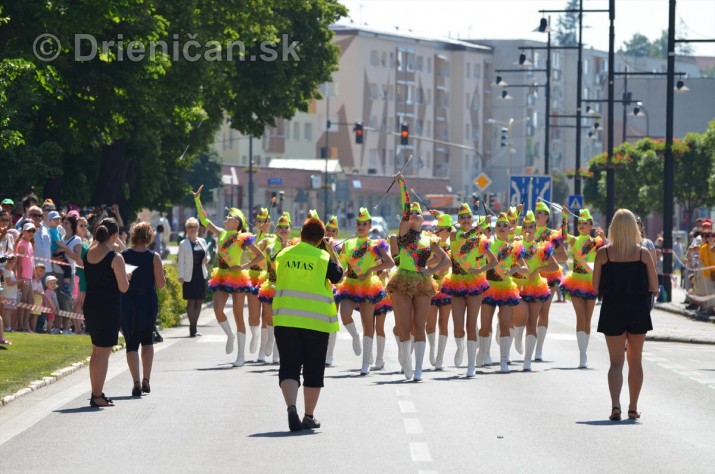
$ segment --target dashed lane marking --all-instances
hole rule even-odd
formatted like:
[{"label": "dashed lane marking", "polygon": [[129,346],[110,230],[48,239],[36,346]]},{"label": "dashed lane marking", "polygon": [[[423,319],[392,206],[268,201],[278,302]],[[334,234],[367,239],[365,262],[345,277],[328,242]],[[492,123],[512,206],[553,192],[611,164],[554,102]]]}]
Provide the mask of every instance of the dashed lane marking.
[{"label": "dashed lane marking", "polygon": [[423,428],[419,419],[413,418],[404,418],[403,420],[406,433],[412,435],[419,435],[424,433]]},{"label": "dashed lane marking", "polygon": [[413,462],[432,462],[431,454],[427,442],[411,442],[409,443],[411,458]]}]

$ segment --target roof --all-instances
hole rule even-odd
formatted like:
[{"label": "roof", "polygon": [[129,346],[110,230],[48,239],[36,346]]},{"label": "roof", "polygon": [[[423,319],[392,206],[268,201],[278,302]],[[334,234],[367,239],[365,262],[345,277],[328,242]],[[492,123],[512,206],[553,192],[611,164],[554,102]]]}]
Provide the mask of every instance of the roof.
[{"label": "roof", "polygon": [[410,30],[404,31],[400,30],[392,31],[362,26],[339,24],[334,24],[329,27],[336,35],[341,34],[360,34],[386,37],[419,43],[422,42],[429,42],[443,47],[449,50],[473,50],[476,52],[483,52],[490,53],[493,47],[450,38],[442,38],[414,33]]},{"label": "roof", "polygon": [[[291,159],[275,158],[270,161],[268,168],[275,168],[299,170],[318,172],[320,171],[324,172],[326,165],[325,160],[321,159]],[[343,170],[340,164],[339,160],[332,159],[327,162],[329,173],[342,173]]]}]

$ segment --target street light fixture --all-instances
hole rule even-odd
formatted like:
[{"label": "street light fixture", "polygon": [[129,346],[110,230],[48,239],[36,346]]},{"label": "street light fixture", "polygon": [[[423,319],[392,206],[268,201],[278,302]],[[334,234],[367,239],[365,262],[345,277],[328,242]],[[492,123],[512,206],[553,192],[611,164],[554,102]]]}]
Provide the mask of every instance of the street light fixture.
[{"label": "street light fixture", "polygon": [[546,33],[550,33],[553,31],[550,27],[547,18],[543,17],[544,18],[541,18],[539,26],[535,29],[532,31],[537,32]]},{"label": "street light fixture", "polygon": [[689,91],[690,90],[685,84],[683,80],[684,79],[679,79],[676,84],[675,89],[674,89],[676,93],[684,93]]},{"label": "street light fixture", "polygon": [[500,87],[504,87],[508,86],[508,83],[504,81],[501,75],[497,75],[495,79],[495,81],[493,85]]},{"label": "street light fixture", "polygon": [[527,58],[526,54],[522,52],[523,53],[520,53],[518,60],[513,64],[518,66],[527,67],[533,65],[533,63]]},{"label": "street light fixture", "polygon": [[513,99],[513,97],[509,95],[507,90],[503,90],[499,98],[503,100],[509,100]]}]

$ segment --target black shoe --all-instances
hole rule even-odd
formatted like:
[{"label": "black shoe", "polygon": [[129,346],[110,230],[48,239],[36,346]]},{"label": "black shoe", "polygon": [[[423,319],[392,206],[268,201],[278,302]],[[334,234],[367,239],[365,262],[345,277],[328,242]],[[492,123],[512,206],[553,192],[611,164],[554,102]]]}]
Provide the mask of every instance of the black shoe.
[{"label": "black shoe", "polygon": [[316,418],[304,416],[303,420],[302,421],[302,428],[305,429],[316,429],[320,428],[321,424],[320,423]]},{"label": "black shoe", "polygon": [[151,389],[149,379],[145,378],[143,378],[141,385],[141,391],[144,393],[150,393],[151,391]]},{"label": "black shoe", "polygon": [[153,342],[155,343],[159,343],[163,342],[163,338],[159,333],[156,327],[155,326],[153,333]]},{"label": "black shoe", "polygon": [[290,405],[287,410],[288,414],[288,418],[289,428],[291,432],[299,431],[302,429],[302,425],[300,421],[300,418],[294,405]]},{"label": "black shoe", "polygon": [[132,397],[141,397],[142,393],[142,389],[141,384],[139,381],[135,381],[134,384],[132,391]]}]

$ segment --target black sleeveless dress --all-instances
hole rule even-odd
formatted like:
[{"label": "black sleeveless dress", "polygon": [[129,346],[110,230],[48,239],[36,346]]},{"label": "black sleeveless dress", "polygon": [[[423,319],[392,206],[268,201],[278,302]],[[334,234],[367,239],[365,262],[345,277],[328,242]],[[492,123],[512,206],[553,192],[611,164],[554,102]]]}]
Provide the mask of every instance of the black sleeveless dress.
[{"label": "black sleeveless dress", "polygon": [[125,338],[130,339],[135,335],[140,334],[147,329],[154,327],[158,313],[158,298],[155,284],[154,271],[154,258],[155,252],[149,250],[141,252],[137,252],[131,249],[126,249],[122,253],[126,263],[137,267],[132,273],[128,291],[121,296],[121,328]]},{"label": "black sleeveless dress", "polygon": [[120,293],[112,265],[112,261],[117,252],[110,251],[101,261],[95,264],[88,262],[87,253],[82,258],[87,284],[86,294],[83,307],[86,329],[90,333],[92,344],[98,347],[112,347],[118,343],[118,335],[120,324]]},{"label": "black sleeveless dress", "polygon": [[[627,332],[631,334],[644,334],[648,331],[653,329],[650,315],[652,296],[648,289],[648,277],[646,264],[641,261],[614,262],[609,259],[602,267],[600,290],[603,298],[597,330],[607,336],[617,336]],[[608,249],[606,253],[608,260]]]}]

